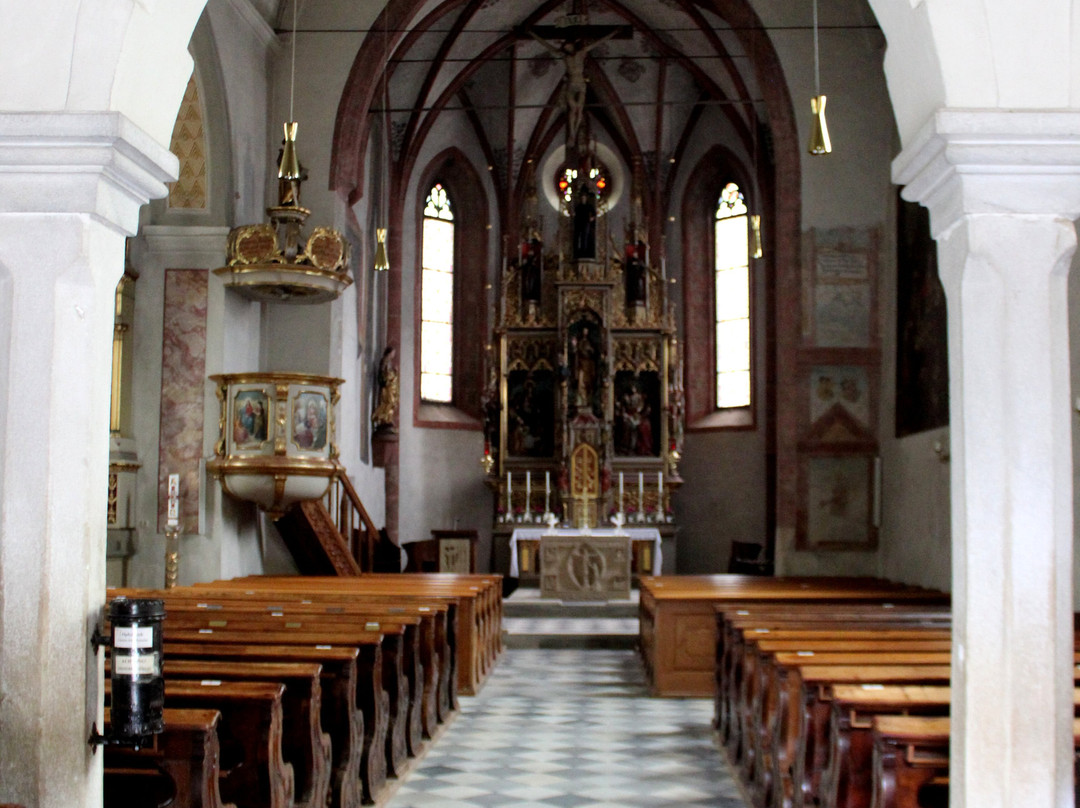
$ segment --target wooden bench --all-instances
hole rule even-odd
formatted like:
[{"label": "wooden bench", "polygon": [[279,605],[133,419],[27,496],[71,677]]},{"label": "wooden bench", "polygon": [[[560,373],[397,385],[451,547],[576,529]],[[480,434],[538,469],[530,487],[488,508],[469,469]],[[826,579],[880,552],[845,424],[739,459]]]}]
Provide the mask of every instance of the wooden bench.
[{"label": "wooden bench", "polygon": [[211,590],[183,591],[170,590],[161,596],[170,614],[227,615],[235,619],[243,615],[269,616],[286,624],[317,620],[320,625],[345,624],[365,626],[372,621],[403,622],[407,625],[402,665],[408,688],[407,741],[410,755],[418,755],[425,737],[430,737],[436,725],[448,716],[452,699],[449,689],[455,685],[446,667],[453,652],[448,643],[446,625],[448,608],[445,603],[396,605],[386,602],[338,602],[324,599],[317,602],[294,595],[274,599],[227,590],[219,593]]},{"label": "wooden bench", "polygon": [[501,629],[502,609],[500,576],[407,573],[403,574],[369,574],[342,578],[289,576],[285,577],[256,576],[196,586],[218,589],[227,587],[244,591],[282,593],[288,591],[320,596],[336,594],[352,597],[370,597],[393,598],[397,603],[441,601],[453,604],[455,610],[454,625],[454,645],[458,690],[464,694],[474,695],[490,671],[501,649]]},{"label": "wooden bench", "polygon": [[[107,746],[104,751],[105,793],[104,808],[131,808],[134,804],[130,794],[144,787],[144,771],[161,772],[171,779],[175,805],[193,808],[234,808],[222,802],[219,785],[220,748],[217,729],[221,715],[217,710],[201,709],[194,710],[166,708],[164,712],[165,731],[156,736],[152,744],[137,751],[127,747]],[[106,735],[111,727],[109,710],[105,711]]]},{"label": "wooden bench", "polygon": [[390,706],[389,696],[383,686],[383,634],[376,632],[320,632],[313,634],[296,631],[249,631],[225,629],[165,629],[166,642],[198,643],[203,645],[264,646],[272,649],[263,658],[284,658],[279,649],[291,646],[312,650],[331,649],[338,647],[358,649],[355,704],[363,716],[363,737],[361,759],[361,779],[365,801],[372,801],[385,787],[387,775],[387,746]]},{"label": "wooden bench", "polygon": [[[403,603],[381,598],[358,597],[336,594],[320,596],[317,601],[300,593],[277,593],[275,597],[265,592],[200,587],[196,589],[184,588],[155,592],[154,596],[165,601],[167,608],[200,609],[208,612],[223,611],[268,614],[287,620],[294,617],[318,615],[345,615],[363,623],[383,617],[394,619],[402,617],[417,618],[420,622],[418,642],[419,656],[412,660],[412,643],[407,644],[404,665],[410,688],[422,693],[419,724],[423,737],[430,737],[437,724],[446,720],[456,700],[456,681],[453,677],[452,625],[448,630],[451,606],[443,602]],[[410,728],[415,727],[415,717],[410,720]]]},{"label": "wooden bench", "polygon": [[[283,684],[255,682],[226,682],[218,680],[170,682],[167,696],[169,704],[176,707],[196,709],[214,709],[221,714],[218,732],[221,748],[219,784],[222,798],[240,808],[292,808],[294,793],[294,778],[292,766],[283,759],[281,740],[283,716],[282,703],[285,688]],[[107,679],[105,685],[106,700],[110,698],[111,684]]]},{"label": "wooden bench", "polygon": [[[258,637],[271,635],[279,640],[295,635],[306,644],[353,644],[375,631],[383,636],[383,659],[382,683],[387,695],[388,710],[386,714],[387,733],[385,754],[388,774],[396,776],[402,772],[408,753],[408,732],[410,711],[415,718],[416,740],[419,744],[420,716],[420,701],[416,700],[416,710],[410,710],[410,686],[405,674],[404,661],[407,647],[415,648],[416,626],[402,621],[368,621],[360,626],[352,619],[338,615],[320,616],[315,619],[284,619],[262,614],[243,614],[235,618],[227,612],[184,611],[177,609],[167,616],[166,636],[177,636],[178,631],[226,631],[238,636],[247,636],[251,643]],[[414,630],[411,634],[406,633],[410,627]]]},{"label": "wooden bench", "polygon": [[[886,715],[906,715],[940,717],[948,716],[952,691],[949,686],[875,685],[865,686],[837,685],[832,687],[830,729],[826,739],[827,755],[817,794],[808,794],[807,798],[826,808],[869,808],[872,796],[873,780],[873,725],[875,717]],[[1080,709],[1080,688],[1074,688],[1074,717]]]},{"label": "wooden bench", "polygon": [[184,659],[215,660],[231,663],[290,660],[315,662],[322,667],[322,726],[330,736],[333,773],[331,779],[331,805],[358,808],[364,800],[366,770],[362,770],[365,729],[363,714],[357,706],[357,695],[361,688],[358,679],[359,648],[343,646],[327,648],[216,643],[184,642],[165,642],[163,648],[166,662]]},{"label": "wooden bench", "polygon": [[651,691],[654,695],[673,696],[713,697],[716,681],[717,633],[715,607],[726,602],[781,601],[806,603],[869,602],[888,600],[897,603],[948,603],[948,597],[939,592],[900,585],[878,579],[794,578],[764,578],[756,576],[714,575],[710,576],[645,576],[640,579],[641,594],[639,610],[641,651]]}]

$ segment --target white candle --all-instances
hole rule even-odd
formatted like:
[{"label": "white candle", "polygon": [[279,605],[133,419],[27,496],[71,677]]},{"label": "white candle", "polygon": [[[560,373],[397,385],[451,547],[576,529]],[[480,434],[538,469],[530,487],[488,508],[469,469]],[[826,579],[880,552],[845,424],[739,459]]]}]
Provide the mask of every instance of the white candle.
[{"label": "white candle", "polygon": [[643,472],[639,472],[638,487],[638,509],[639,519],[642,518],[644,511],[644,476]]},{"label": "white candle", "polygon": [[525,509],[525,515],[526,519],[531,519],[531,471],[526,471],[526,486]]},{"label": "white candle", "polygon": [[624,503],[624,473],[619,471],[619,479],[618,477],[619,488],[618,511],[623,513]]},{"label": "white candle", "polygon": [[512,519],[513,515],[512,510],[512,472],[508,471],[507,474],[507,494],[506,513],[508,519]]},{"label": "white candle", "polygon": [[664,502],[663,471],[658,471],[658,491],[657,514],[658,521],[662,518]]},{"label": "white candle", "polygon": [[550,472],[545,470],[545,514],[550,513]]}]

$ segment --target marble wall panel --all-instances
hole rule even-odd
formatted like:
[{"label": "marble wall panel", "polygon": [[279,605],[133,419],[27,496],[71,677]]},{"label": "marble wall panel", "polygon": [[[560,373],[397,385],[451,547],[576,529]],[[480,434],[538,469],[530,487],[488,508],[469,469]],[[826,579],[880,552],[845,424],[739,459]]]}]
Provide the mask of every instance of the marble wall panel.
[{"label": "marble wall panel", "polygon": [[166,273],[163,320],[158,487],[158,532],[164,532],[166,526],[168,474],[180,474],[180,527],[182,533],[198,533],[202,478],[201,465],[204,444],[203,427],[206,379],[208,271],[197,269],[167,269]]}]

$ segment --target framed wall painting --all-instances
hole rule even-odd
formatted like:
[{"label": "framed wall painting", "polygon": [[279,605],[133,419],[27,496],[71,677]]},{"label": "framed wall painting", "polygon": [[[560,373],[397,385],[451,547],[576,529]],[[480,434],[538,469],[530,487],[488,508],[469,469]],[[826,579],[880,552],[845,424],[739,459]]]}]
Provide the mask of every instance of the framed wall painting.
[{"label": "framed wall painting", "polygon": [[796,549],[803,550],[874,550],[877,545],[877,511],[879,492],[876,455],[868,453],[806,453],[801,457],[799,487],[800,501]]}]

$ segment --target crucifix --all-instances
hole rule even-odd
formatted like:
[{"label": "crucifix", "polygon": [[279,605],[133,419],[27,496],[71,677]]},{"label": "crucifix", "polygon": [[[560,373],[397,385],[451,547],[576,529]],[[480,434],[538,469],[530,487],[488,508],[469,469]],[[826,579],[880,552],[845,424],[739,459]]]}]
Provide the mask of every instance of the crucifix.
[{"label": "crucifix", "polygon": [[[563,60],[566,72],[563,92],[567,115],[568,145],[577,146],[583,117],[587,91],[587,80],[585,76],[585,63],[588,53],[603,43],[613,38],[630,39],[633,35],[632,26],[590,25],[583,0],[574,0],[573,13],[559,20],[556,25],[532,26],[527,33],[549,51]],[[556,45],[550,40],[556,40],[561,43]]]}]

